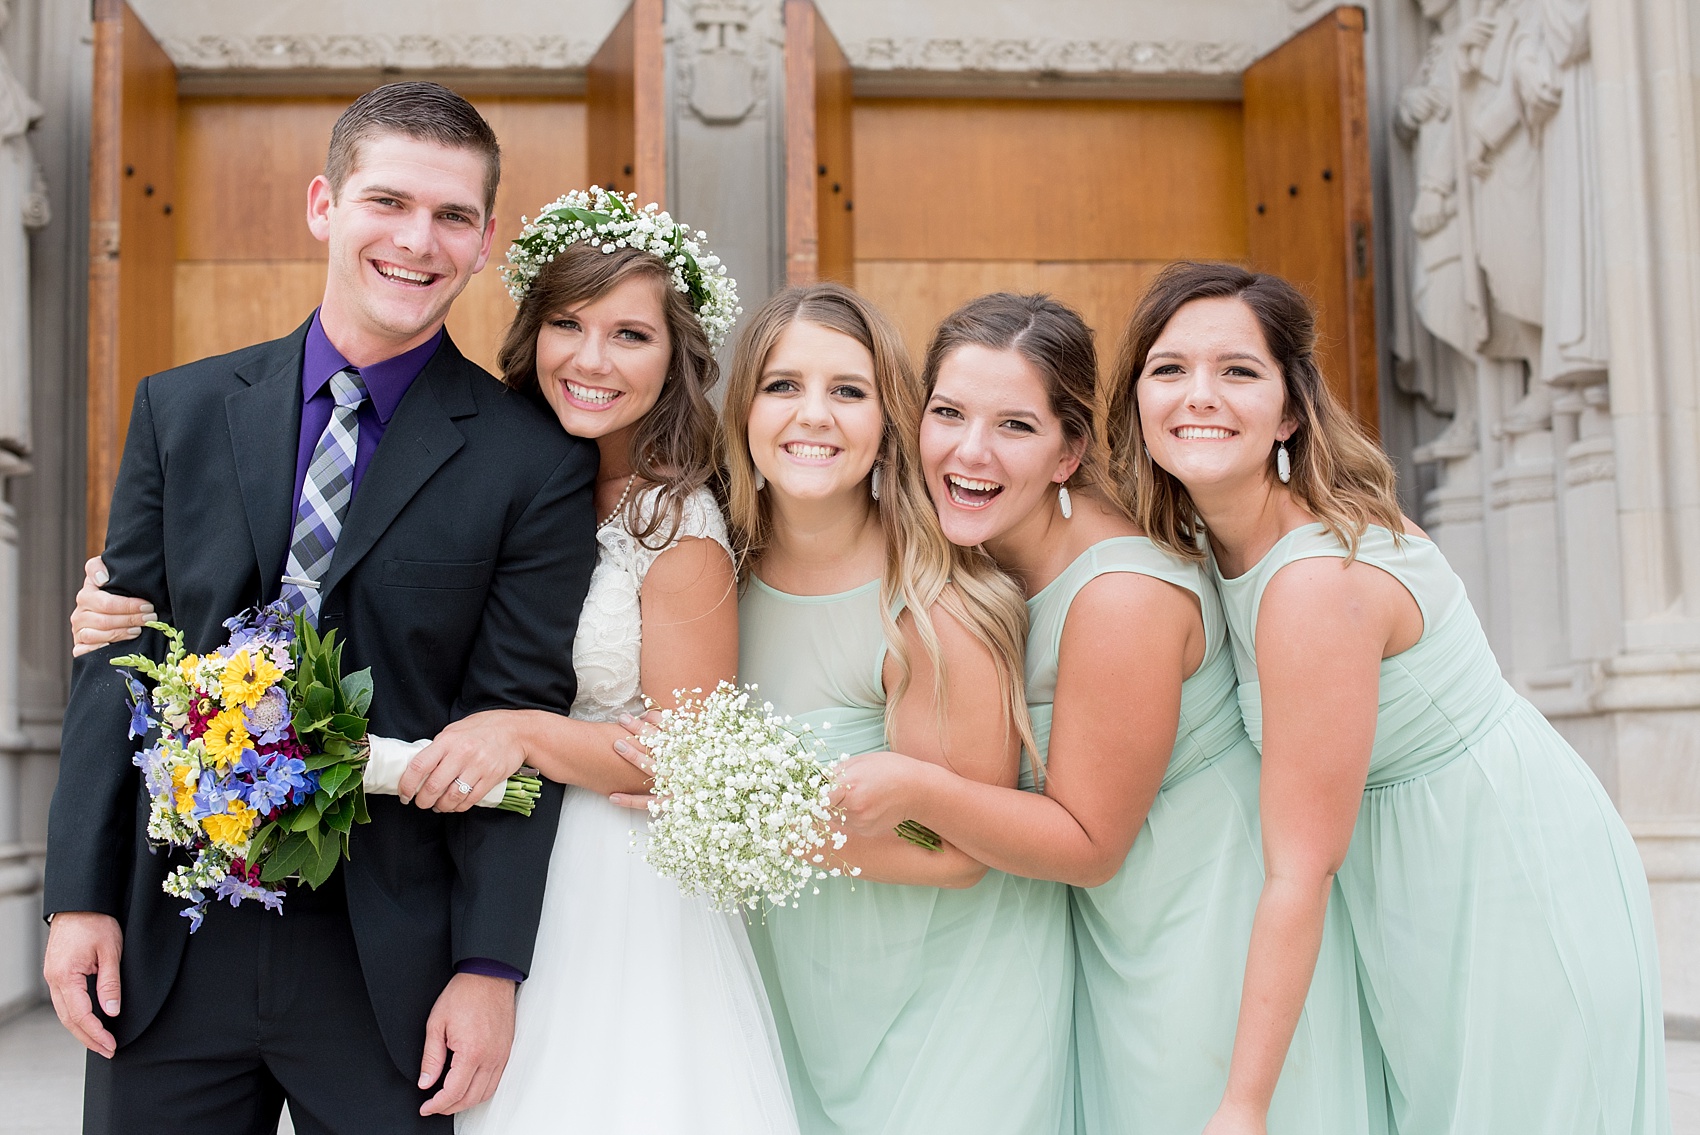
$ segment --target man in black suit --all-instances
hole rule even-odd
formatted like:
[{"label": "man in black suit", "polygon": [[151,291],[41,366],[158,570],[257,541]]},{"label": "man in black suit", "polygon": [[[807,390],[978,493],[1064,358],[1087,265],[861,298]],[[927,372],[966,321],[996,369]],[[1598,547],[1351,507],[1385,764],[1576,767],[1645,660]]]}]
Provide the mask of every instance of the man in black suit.
[{"label": "man in black suit", "polygon": [[[372,732],[418,739],[481,709],[524,707],[566,713],[576,692],[570,648],[593,563],[594,446],[566,436],[550,414],[461,357],[442,328],[450,303],[490,255],[499,156],[493,133],[469,103],[434,83],[385,86],[353,103],[334,129],[325,173],[309,187],[309,227],[330,249],[324,303],[293,335],[147,378],[138,389],[103,553],[113,590],[146,599],[201,652],[224,642],[222,620],[289,587],[345,642],[344,667],[373,669]],[[286,1097],[298,1133],[450,1131],[450,1115],[492,1094],[512,1040],[515,987],[529,966],[561,796],[552,784],[530,818],[480,808],[448,815],[371,797],[371,823],[354,829],[349,859],[320,891],[290,886],[281,917],[254,904],[212,907],[195,935],[160,881],[181,857],[152,850],[146,840],[147,799],[132,760],[123,687],[109,647],[78,659],[63,734],[61,770],[50,819],[44,907],[52,923],[44,968],[61,1021],[89,1048],[85,1132],[272,1132]],[[303,531],[352,480],[321,559],[301,555]],[[324,487],[320,456],[340,441],[353,461],[334,493]],[[164,645],[152,631],[138,645],[159,655]]]}]

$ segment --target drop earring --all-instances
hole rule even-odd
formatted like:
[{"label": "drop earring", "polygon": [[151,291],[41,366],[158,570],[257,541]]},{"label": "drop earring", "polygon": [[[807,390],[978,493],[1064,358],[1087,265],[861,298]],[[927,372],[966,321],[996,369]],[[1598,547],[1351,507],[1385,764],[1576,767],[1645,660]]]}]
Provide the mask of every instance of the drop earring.
[{"label": "drop earring", "polygon": [[1276,458],[1277,476],[1283,484],[1290,482],[1291,476],[1291,468],[1289,454],[1284,442],[1278,442]]},{"label": "drop earring", "polygon": [[1058,503],[1062,515],[1065,520],[1072,518],[1072,505],[1071,498],[1065,483],[1060,483],[1058,489]]},{"label": "drop earring", "polygon": [[766,488],[767,481],[766,477],[758,470],[755,470],[754,476],[755,490],[759,492]]},{"label": "drop earring", "polygon": [[872,469],[870,480],[870,490],[872,499],[876,502],[880,500],[881,472],[883,462],[876,462]]}]

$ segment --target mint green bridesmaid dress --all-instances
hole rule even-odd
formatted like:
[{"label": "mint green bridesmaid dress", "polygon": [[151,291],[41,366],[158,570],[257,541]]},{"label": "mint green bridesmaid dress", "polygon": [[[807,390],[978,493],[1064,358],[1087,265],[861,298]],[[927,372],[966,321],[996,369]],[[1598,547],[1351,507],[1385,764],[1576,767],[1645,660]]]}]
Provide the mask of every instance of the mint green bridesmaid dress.
[{"label": "mint green bridesmaid dress", "polygon": [[[973,888],[954,890],[830,878],[750,928],[775,1015],[803,1135],[1059,1135],[1073,1130],[1073,1082],[1070,1058],[1073,960],[1066,887],[990,872]],[[740,677],[780,712],[816,728],[834,754],[849,755],[886,748],[882,671],[885,653],[878,580],[847,592],[823,596],[791,596],[752,578],[740,604]]]},{"label": "mint green bridesmaid dress", "polygon": [[[1424,622],[1419,642],[1381,664],[1378,719],[1363,802],[1339,882],[1354,935],[1363,990],[1384,1061],[1393,1122],[1400,1135],[1483,1132],[1500,1135],[1665,1135],[1669,1130],[1658,963],[1647,883],[1635,845],[1598,780],[1566,741],[1503,678],[1461,583],[1432,541],[1369,527],[1357,558],[1392,575],[1415,598]],[[1233,637],[1242,709],[1250,737],[1261,744],[1262,711],[1255,658],[1256,617],[1264,590],[1280,568],[1299,559],[1346,556],[1346,549],[1318,523],[1290,531],[1252,570],[1219,582]]]},{"label": "mint green bridesmaid dress", "polygon": [[[1198,597],[1205,629],[1205,657],[1196,672],[1182,683],[1178,734],[1161,787],[1122,868],[1104,885],[1071,891],[1078,957],[1075,1016],[1080,1088],[1078,1130],[1086,1135],[1198,1135],[1217,1108],[1226,1085],[1252,921],[1263,883],[1257,802],[1259,759],[1242,726],[1222,606],[1204,568],[1169,556],[1145,537],[1120,537],[1094,544],[1031,600],[1026,677],[1030,707],[1039,741],[1048,742],[1061,641],[1069,608],[1081,588],[1105,573],[1130,572],[1162,580]],[[1331,902],[1317,970],[1269,1113],[1269,1135],[1354,1135],[1368,1129],[1361,1023],[1350,930],[1338,895]]]}]

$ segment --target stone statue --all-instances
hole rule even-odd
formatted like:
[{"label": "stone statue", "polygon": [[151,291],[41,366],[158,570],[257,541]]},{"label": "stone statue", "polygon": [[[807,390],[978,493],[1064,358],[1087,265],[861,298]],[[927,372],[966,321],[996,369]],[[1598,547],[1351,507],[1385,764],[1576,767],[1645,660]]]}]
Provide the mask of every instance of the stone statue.
[{"label": "stone statue", "polygon": [[[30,447],[30,311],[29,232],[44,226],[49,218],[46,188],[26,135],[31,125],[41,116],[41,110],[18,81],[4,53],[0,51],[0,473],[19,472]],[[10,0],[0,0],[0,30],[10,18]]]}]

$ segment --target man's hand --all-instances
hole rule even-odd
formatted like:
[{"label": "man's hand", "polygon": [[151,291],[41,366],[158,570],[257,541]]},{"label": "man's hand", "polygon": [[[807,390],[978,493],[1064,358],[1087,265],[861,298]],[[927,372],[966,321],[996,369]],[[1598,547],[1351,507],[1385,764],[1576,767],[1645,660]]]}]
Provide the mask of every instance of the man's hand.
[{"label": "man's hand", "polygon": [[441,1087],[421,1108],[420,1115],[453,1114],[489,1099],[493,1095],[509,1057],[514,1034],[516,985],[513,981],[474,974],[455,974],[435,1003],[428,1020],[423,1062],[418,1086],[425,1090],[437,1081],[447,1060],[449,1069]]},{"label": "man's hand", "polygon": [[515,773],[525,763],[526,751],[522,726],[526,710],[493,710],[474,714],[446,726],[428,746],[413,757],[398,786],[401,801],[441,812],[456,812],[470,809],[499,783]]},{"label": "man's hand", "polygon": [[104,1012],[111,1018],[120,1012],[120,983],[119,968],[122,949],[122,931],[115,917],[93,912],[59,912],[52,919],[42,971],[50,990],[52,1002],[62,1024],[87,1048],[109,1059],[115,1054],[116,1041],[96,1015],[87,992],[87,976],[95,975],[97,994]]}]

